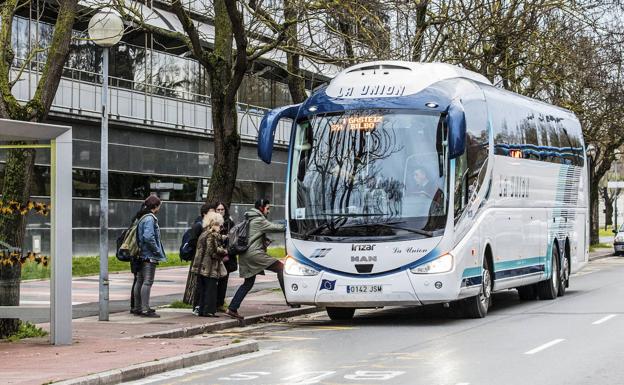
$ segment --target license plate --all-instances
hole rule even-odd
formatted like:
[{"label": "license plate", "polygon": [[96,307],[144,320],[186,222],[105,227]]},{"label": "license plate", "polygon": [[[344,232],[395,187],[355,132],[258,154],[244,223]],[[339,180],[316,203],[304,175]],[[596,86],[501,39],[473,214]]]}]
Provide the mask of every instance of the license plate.
[{"label": "license plate", "polygon": [[615,250],[618,251],[622,251],[624,250],[624,246],[615,246]]},{"label": "license plate", "polygon": [[347,293],[352,294],[357,294],[364,293],[362,294],[371,293],[381,293],[382,291],[382,285],[347,285],[346,287]]}]

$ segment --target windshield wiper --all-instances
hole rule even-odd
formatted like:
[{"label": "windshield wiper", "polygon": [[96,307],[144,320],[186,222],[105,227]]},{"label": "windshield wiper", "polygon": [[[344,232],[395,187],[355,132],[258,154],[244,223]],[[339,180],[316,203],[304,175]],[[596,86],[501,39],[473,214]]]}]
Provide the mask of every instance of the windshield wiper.
[{"label": "windshield wiper", "polygon": [[[383,227],[396,230],[401,230],[417,234],[423,235],[430,238],[434,236],[433,232],[420,229],[404,228],[406,227],[398,226],[396,225],[400,223],[405,223],[403,221],[399,222],[375,223],[360,223],[356,224],[342,225],[334,229],[336,230],[340,228],[353,228],[369,226],[373,227],[376,226]],[[326,227],[322,225],[318,227]],[[326,222],[324,225],[328,225]]]},{"label": "windshield wiper", "polygon": [[[327,221],[307,231],[303,234],[303,238],[307,239],[311,236],[324,229],[327,228],[331,229],[333,231],[337,230],[343,226],[349,218],[354,217],[364,217],[373,216],[376,214],[360,214],[352,213],[340,214],[326,213],[322,215],[331,217],[335,217],[331,221]],[[340,224],[338,223],[343,222]]]},{"label": "windshield wiper", "polygon": [[401,226],[397,226],[398,223],[405,223],[403,222],[395,222],[391,223],[380,223],[372,224],[372,225],[384,227],[392,229],[394,229],[406,231],[422,235],[429,237],[433,237],[434,236],[433,232],[420,229],[406,228]]},{"label": "windshield wiper", "polygon": [[347,219],[348,218],[344,216],[340,216],[335,218],[330,221],[327,221],[307,231],[303,234],[303,238],[307,240],[311,236],[324,229],[327,228],[335,229],[335,227],[338,223],[338,222],[342,221],[346,222]]}]

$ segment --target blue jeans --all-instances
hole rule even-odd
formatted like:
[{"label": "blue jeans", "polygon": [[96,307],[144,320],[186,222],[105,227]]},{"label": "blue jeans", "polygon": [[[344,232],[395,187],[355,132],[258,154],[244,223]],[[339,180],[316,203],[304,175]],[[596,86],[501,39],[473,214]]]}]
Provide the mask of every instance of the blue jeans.
[{"label": "blue jeans", "polygon": [[142,261],[140,267],[136,275],[136,282],[133,289],[134,303],[134,309],[132,310],[146,312],[150,310],[149,304],[151,288],[154,280],[156,264],[148,261]]}]

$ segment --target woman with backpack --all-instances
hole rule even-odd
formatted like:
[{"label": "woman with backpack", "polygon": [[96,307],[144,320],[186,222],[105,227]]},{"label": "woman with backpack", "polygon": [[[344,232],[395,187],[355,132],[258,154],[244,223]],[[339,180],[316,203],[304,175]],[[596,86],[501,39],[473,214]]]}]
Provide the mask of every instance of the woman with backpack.
[{"label": "woman with backpack", "polygon": [[160,316],[149,305],[151,287],[154,280],[156,265],[160,262],[166,261],[166,255],[162,246],[159,226],[156,216],[161,206],[161,201],[156,195],[150,195],[144,202],[141,208],[134,218],[138,221],[136,237],[140,252],[139,252],[136,277],[136,283],[133,288],[134,304],[135,307],[133,313],[141,316],[148,317],[159,318]]},{"label": "woman with backpack", "polygon": [[203,230],[198,240],[196,253],[191,270],[197,277],[199,316],[208,317],[215,317],[217,308],[217,286],[219,279],[227,274],[223,259],[227,252],[221,245],[221,238],[220,231],[224,221],[222,216],[214,212],[209,212],[204,216],[203,225]]},{"label": "woman with backpack", "polygon": [[282,262],[272,257],[267,254],[267,248],[270,242],[265,234],[285,232],[285,224],[271,223],[267,218],[270,211],[270,202],[266,199],[260,199],[255,202],[255,208],[245,213],[245,218],[249,223],[249,227],[247,239],[248,247],[246,251],[240,255],[239,261],[240,273],[240,277],[244,278],[244,282],[237,290],[226,312],[226,314],[234,318],[240,319],[244,318],[237,311],[245,297],[252,288],[255,282],[256,275],[263,274],[265,269],[277,273],[278,280],[283,293],[285,293],[284,287],[283,272],[284,266]]},{"label": "woman with backpack", "polygon": [[[221,277],[218,282],[217,289],[217,311],[225,313],[226,312],[225,303],[225,296],[226,296],[229,274],[237,270],[238,266],[236,255],[226,255],[223,261],[227,271],[227,274]],[[217,202],[215,211],[223,216],[224,222],[220,231],[222,242],[222,246],[227,250],[227,237],[230,230],[235,224],[229,214],[229,211],[224,202]]]}]

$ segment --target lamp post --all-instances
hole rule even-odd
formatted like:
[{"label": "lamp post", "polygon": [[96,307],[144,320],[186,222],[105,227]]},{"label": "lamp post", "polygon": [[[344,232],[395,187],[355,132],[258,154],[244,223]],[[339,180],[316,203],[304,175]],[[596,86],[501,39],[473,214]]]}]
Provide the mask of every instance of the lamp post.
[{"label": "lamp post", "polygon": [[118,43],[123,35],[124,28],[122,19],[116,14],[110,11],[101,11],[94,15],[89,22],[88,29],[89,37],[94,43],[103,48],[103,68],[101,98],[101,150],[100,179],[100,254],[99,297],[99,321],[109,321],[109,315],[108,245],[108,99],[108,62],[109,48]]}]

